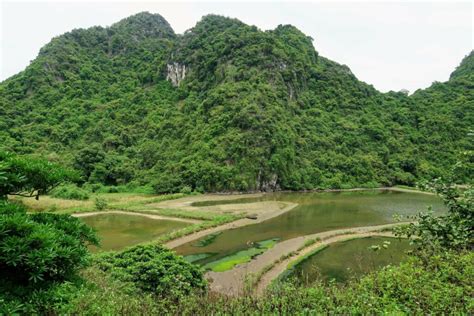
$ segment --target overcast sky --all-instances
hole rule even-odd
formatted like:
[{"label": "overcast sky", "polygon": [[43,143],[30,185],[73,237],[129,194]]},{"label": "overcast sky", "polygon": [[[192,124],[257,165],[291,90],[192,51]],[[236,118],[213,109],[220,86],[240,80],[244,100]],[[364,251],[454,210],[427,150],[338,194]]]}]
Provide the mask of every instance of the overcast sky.
[{"label": "overcast sky", "polygon": [[39,49],[53,37],[76,28],[86,28],[96,25],[107,26],[125,17],[143,11],[161,14],[171,25],[176,33],[182,33],[193,26],[204,15],[212,13],[236,18],[265,30],[274,28],[280,24],[292,24],[314,39],[314,45],[319,54],[341,63],[348,65],[357,77],[383,91],[407,89],[411,91],[429,86],[433,81],[445,81],[464,56],[473,49],[473,2],[424,2],[410,3],[405,1],[393,2],[248,2],[200,2],[168,2],[158,1],[150,2],[130,1],[126,2],[104,1],[92,3],[75,1],[50,2],[1,0],[1,17],[0,81],[24,69],[37,55]]}]

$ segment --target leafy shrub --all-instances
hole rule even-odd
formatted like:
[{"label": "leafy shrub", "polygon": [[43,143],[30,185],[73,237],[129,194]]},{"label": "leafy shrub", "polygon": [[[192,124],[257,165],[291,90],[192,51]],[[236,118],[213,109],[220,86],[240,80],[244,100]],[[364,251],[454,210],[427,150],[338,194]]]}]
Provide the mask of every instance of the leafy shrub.
[{"label": "leafy shrub", "polygon": [[103,271],[110,272],[112,276],[122,281],[132,283],[139,289],[143,291],[165,296],[177,297],[182,295],[191,293],[194,290],[203,290],[206,286],[206,282],[203,277],[202,270],[198,267],[186,261],[180,256],[175,255],[173,252],[158,245],[135,246],[118,254],[111,254],[105,255],[99,259],[98,265]]},{"label": "leafy shrub", "polygon": [[96,210],[101,211],[107,208],[108,205],[106,200],[105,199],[100,197],[96,197],[95,200],[95,206]]},{"label": "leafy shrub", "polygon": [[154,190],[152,186],[150,185],[140,185],[135,182],[131,182],[129,183],[124,185],[116,186],[115,188],[121,193],[127,193],[146,194],[154,194]]},{"label": "leafy shrub", "polygon": [[0,281],[0,291],[3,295],[0,300],[8,301],[11,309],[16,306],[15,301],[22,302],[32,302],[35,297],[40,297],[44,301],[48,300],[44,293],[57,285],[76,277],[78,270],[86,266],[89,262],[87,244],[98,244],[98,240],[93,230],[78,219],[64,214],[41,213],[37,214],[27,214],[25,208],[19,205],[2,202],[0,206]]},{"label": "leafy shrub", "polygon": [[119,193],[119,189],[115,186],[108,186],[110,187],[105,187],[109,190],[105,193]]},{"label": "leafy shrub", "polygon": [[66,184],[58,187],[51,191],[51,196],[57,198],[75,200],[88,200],[90,196],[89,192],[86,190],[80,188],[73,184]]},{"label": "leafy shrub", "polygon": [[180,193],[187,194],[191,194],[192,192],[192,188],[189,186],[185,186],[181,188]]},{"label": "leafy shrub", "polygon": [[88,262],[87,253],[87,243],[97,244],[98,241],[93,230],[78,219],[64,214],[53,214],[49,213],[27,214],[25,209],[21,206],[4,202],[0,206],[0,275],[2,280],[18,285],[32,285],[39,286],[50,281],[59,281],[67,279]]},{"label": "leafy shrub", "polygon": [[413,241],[418,247],[419,253],[425,252],[429,257],[431,252],[437,252],[444,249],[455,249],[459,250],[468,249],[473,249],[474,245],[474,189],[471,185],[461,190],[452,181],[444,182],[438,179],[428,185],[428,189],[432,190],[438,193],[443,200],[448,209],[448,213],[440,216],[435,216],[431,213],[422,213],[416,216],[417,223],[399,227],[395,230],[396,234],[409,237],[416,236]]}]

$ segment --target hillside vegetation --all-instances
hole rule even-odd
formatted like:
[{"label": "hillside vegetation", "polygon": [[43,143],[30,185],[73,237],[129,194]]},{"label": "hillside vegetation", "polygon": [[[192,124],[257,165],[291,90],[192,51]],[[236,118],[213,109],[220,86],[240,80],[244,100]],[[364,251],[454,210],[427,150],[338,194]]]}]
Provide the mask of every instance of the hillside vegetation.
[{"label": "hillside vegetation", "polygon": [[357,79],[347,67],[320,56],[314,47],[312,39],[291,25],[281,25],[270,31],[262,31],[237,20],[213,15],[207,16],[182,35],[176,35],[164,18],[157,14],[139,13],[110,26],[75,30],[55,38],[40,50],[38,57],[23,71],[0,84],[0,149],[23,154],[37,154],[79,170],[85,183],[151,185],[157,193],[180,191],[184,188],[201,191],[304,189],[366,187],[406,184],[439,176],[456,161],[458,153],[469,148],[468,129],[474,125],[474,101],[473,52],[466,57],[445,83],[437,83],[410,96],[400,92],[382,93]]}]

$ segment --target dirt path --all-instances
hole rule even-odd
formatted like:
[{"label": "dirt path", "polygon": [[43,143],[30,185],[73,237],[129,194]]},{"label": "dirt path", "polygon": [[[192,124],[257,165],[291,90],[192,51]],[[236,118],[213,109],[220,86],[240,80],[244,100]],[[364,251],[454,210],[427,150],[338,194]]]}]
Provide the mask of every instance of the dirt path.
[{"label": "dirt path", "polygon": [[194,224],[198,224],[202,222],[201,220],[191,219],[182,218],[166,216],[157,215],[144,213],[135,212],[119,211],[101,211],[99,212],[93,212],[79,213],[71,214],[72,216],[80,218],[81,217],[85,217],[103,214],[118,214],[129,215],[146,217],[151,219],[162,220],[169,220],[189,223]]},{"label": "dirt path", "polygon": [[[207,229],[167,242],[167,243],[163,245],[171,249],[213,233],[244,226],[259,223],[277,216],[289,211],[298,205],[298,204],[287,202],[259,202],[255,203],[247,203],[250,204],[258,204],[258,208],[263,208],[264,211],[260,211],[257,216],[257,219],[250,219],[246,218],[242,219],[229,223],[219,226]],[[281,205],[285,205],[282,209]],[[229,204],[231,206],[235,204]],[[249,207],[247,205],[247,210]]]},{"label": "dirt path", "polygon": [[322,240],[300,251],[296,254],[281,262],[264,274],[258,284],[257,289],[262,292],[270,282],[280,275],[286,268],[288,263],[300,256],[308,253],[321,245],[356,237],[362,237],[374,235],[383,235],[386,233],[376,232],[382,229],[399,225],[399,223],[391,224],[372,226],[341,229],[318,233],[294,238],[277,243],[274,247],[259,255],[249,262],[239,265],[228,271],[222,272],[209,272],[205,275],[211,280],[210,287],[214,291],[233,296],[242,294],[245,286],[245,280],[252,274],[257,274],[270,264],[280,259],[282,256],[289,255],[293,252],[297,252],[299,248],[304,246],[305,242],[312,239],[320,238]]}]

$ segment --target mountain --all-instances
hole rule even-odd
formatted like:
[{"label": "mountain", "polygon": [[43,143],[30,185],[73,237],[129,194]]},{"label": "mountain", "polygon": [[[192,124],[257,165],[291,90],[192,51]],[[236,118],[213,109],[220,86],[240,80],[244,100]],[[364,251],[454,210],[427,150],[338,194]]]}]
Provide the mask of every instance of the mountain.
[{"label": "mountain", "polygon": [[416,181],[441,175],[455,162],[459,153],[471,146],[467,134],[473,123],[473,53],[466,57],[447,82],[434,84],[409,96],[403,93],[392,92],[384,94],[356,78],[348,68],[319,55],[313,45],[313,40],[291,25],[281,25],[270,31],[263,31],[234,19],[209,14],[182,35],[177,35],[163,17],[157,14],[138,13],[107,28],[97,27],[75,30],[55,38],[41,50],[38,56],[24,71],[0,83],[0,148],[22,154],[40,154],[80,170],[85,181],[116,185],[130,182],[139,185],[152,184],[157,192],[171,192],[187,187],[203,191],[303,189],[365,187],[399,184],[412,184]]}]

